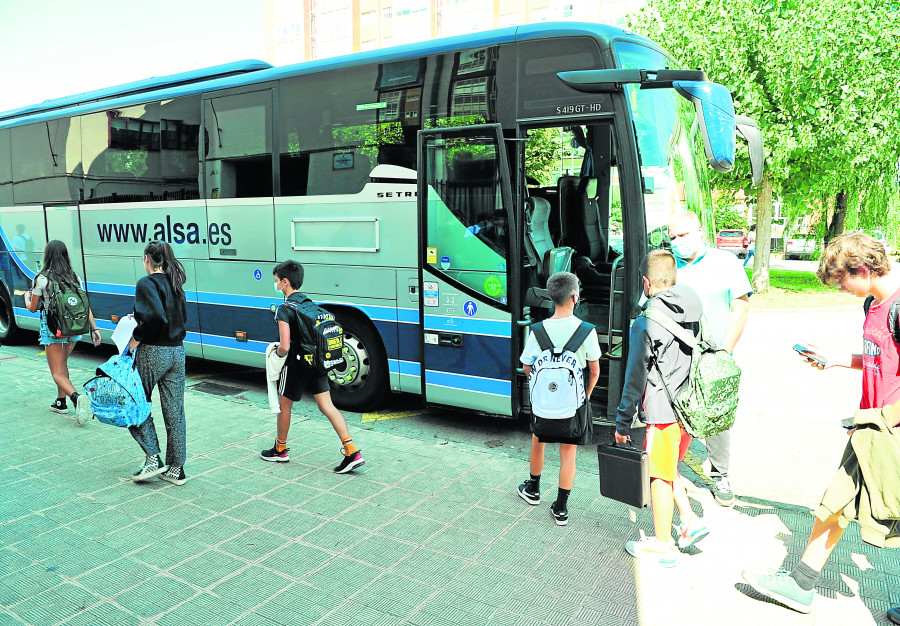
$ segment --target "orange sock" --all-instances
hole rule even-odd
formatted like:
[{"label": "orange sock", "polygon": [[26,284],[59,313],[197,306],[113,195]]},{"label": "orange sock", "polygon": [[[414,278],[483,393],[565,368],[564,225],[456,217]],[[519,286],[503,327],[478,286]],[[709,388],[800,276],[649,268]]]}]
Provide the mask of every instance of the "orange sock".
[{"label": "orange sock", "polygon": [[357,452],[357,448],[353,442],[352,437],[348,437],[341,440],[344,450],[345,456],[349,456]]},{"label": "orange sock", "polygon": [[284,441],[278,440],[276,437],[275,448],[277,452],[281,452],[285,450],[286,448],[286,440]]}]

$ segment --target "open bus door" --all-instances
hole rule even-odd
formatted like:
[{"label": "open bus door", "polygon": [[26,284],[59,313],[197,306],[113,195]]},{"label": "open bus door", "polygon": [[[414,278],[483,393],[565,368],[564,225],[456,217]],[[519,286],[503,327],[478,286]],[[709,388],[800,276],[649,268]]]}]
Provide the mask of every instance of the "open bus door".
[{"label": "open bus door", "polygon": [[513,320],[510,297],[514,227],[507,157],[499,124],[420,131],[418,142],[419,257],[421,296],[419,301],[422,348],[422,393],[427,403],[456,406],[504,416],[513,415],[513,378],[516,366],[512,352]]}]

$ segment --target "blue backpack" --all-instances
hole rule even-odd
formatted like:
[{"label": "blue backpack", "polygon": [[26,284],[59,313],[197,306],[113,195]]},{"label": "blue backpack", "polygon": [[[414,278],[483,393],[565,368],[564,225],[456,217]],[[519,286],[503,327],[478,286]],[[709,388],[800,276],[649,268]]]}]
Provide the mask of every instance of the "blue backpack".
[{"label": "blue backpack", "polygon": [[97,376],[83,385],[84,393],[90,398],[93,414],[101,422],[115,426],[124,427],[138,426],[146,420],[151,411],[151,402],[147,399],[134,357],[128,353],[114,356],[96,369]]}]

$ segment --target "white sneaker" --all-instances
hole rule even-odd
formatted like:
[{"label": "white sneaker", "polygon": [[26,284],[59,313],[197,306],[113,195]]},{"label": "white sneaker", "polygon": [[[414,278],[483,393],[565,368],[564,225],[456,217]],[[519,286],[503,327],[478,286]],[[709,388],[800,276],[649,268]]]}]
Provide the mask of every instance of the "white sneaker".
[{"label": "white sneaker", "polygon": [[628,541],[625,545],[626,551],[632,556],[638,559],[658,564],[659,566],[670,568],[676,565],[679,554],[674,542],[664,543],[657,540],[656,537],[646,537],[641,530],[641,539],[638,541]]},{"label": "white sneaker", "polygon": [[695,544],[704,538],[709,534],[709,529],[701,517],[693,517],[687,523],[675,526],[677,537],[677,544],[679,548],[685,549]]},{"label": "white sneaker", "polygon": [[76,395],[75,402],[75,414],[76,424],[79,426],[84,426],[93,416],[90,399],[85,394],[81,393]]}]

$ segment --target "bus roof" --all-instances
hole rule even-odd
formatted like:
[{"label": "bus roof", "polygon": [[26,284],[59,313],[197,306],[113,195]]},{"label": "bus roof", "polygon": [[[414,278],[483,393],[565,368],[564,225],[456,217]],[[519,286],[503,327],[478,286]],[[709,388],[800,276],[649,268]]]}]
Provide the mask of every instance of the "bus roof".
[{"label": "bus roof", "polygon": [[207,80],[252,72],[274,67],[270,64],[257,60],[243,60],[160,77],[153,77],[123,84],[118,86],[89,91],[74,95],[51,99],[39,103],[0,113],[1,120],[64,108],[78,104],[104,101],[122,96],[150,92],[169,87],[194,83]]},{"label": "bus roof", "polygon": [[547,22],[513,27],[427,41],[278,67],[256,60],[240,61],[172,75],[141,80],[122,85],[49,100],[36,104],[0,113],[0,128],[92,112],[112,107],[120,107],[143,103],[152,100],[167,99],[209,91],[267,82],[290,77],[375,63],[383,63],[464,49],[507,43],[560,37],[589,36],[597,39],[602,48],[607,48],[616,40],[628,40],[659,48],[648,39],[612,26],[593,23],[565,22]]}]

